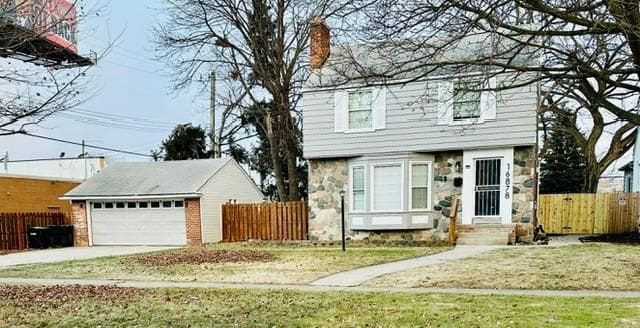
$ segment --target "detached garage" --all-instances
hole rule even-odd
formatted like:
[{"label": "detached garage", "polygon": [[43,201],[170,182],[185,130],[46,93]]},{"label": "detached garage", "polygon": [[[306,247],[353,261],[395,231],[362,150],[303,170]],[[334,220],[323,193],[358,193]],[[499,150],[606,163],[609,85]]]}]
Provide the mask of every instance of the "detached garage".
[{"label": "detached garage", "polygon": [[64,195],[63,199],[70,200],[72,204],[75,227],[76,246],[109,245],[200,245],[204,243],[217,242],[222,239],[221,220],[221,205],[231,200],[243,203],[261,202],[263,196],[246,172],[232,159],[209,159],[203,160],[127,163],[117,163],[109,166],[74,189]]}]

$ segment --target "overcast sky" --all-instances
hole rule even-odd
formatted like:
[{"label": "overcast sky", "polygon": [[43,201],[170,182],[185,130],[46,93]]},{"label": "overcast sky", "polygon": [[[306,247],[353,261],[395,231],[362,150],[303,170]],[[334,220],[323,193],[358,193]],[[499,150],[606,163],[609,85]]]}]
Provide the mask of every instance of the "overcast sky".
[{"label": "overcast sky", "polygon": [[[93,87],[99,94],[78,108],[85,114],[67,114],[49,119],[39,128],[32,128],[30,132],[52,137],[80,142],[84,139],[89,144],[140,152],[148,154],[150,149],[158,147],[162,140],[166,138],[176,124],[189,122],[206,127],[208,103],[208,96],[197,97],[194,93],[175,95],[170,93],[171,82],[162,65],[153,60],[152,27],[159,22],[157,7],[160,1],[144,0],[111,0],[99,14],[81,22],[79,46],[81,53],[87,53],[91,50],[102,51],[116,35],[122,32],[118,44],[107,57],[99,61],[98,65],[89,71]],[[0,153],[9,152],[10,160],[58,157],[64,151],[69,158],[81,155],[81,147],[24,136],[0,137]],[[145,161],[147,158],[89,149],[89,155],[105,155],[112,161]],[[118,123],[131,121],[145,124],[144,128],[127,129],[103,126],[105,122]],[[100,123],[88,123],[77,115],[87,115],[86,111],[97,112],[96,118]],[[129,117],[142,119],[133,120]]]}]

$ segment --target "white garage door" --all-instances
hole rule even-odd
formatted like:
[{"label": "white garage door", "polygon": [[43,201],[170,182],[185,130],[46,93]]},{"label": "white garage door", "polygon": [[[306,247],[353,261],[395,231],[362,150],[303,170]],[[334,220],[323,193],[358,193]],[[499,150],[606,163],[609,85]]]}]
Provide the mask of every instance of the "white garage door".
[{"label": "white garage door", "polygon": [[165,200],[161,201],[113,201],[91,202],[91,230],[93,245],[186,245],[185,211],[183,200]]}]

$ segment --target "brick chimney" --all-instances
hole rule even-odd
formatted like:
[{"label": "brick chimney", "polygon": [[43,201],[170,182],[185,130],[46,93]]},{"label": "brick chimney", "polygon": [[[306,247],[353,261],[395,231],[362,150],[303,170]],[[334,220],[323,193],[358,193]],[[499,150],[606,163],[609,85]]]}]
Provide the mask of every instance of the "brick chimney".
[{"label": "brick chimney", "polygon": [[313,71],[321,68],[330,56],[330,31],[323,18],[317,16],[312,19],[310,26],[310,69]]}]

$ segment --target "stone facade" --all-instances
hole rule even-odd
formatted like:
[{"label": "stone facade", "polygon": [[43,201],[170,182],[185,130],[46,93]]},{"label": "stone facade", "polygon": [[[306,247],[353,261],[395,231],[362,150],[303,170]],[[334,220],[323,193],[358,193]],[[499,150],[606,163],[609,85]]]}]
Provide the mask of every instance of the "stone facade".
[{"label": "stone facade", "polygon": [[536,189],[535,177],[536,165],[536,153],[534,147],[518,147],[514,149],[513,186],[513,196],[512,223],[531,223],[533,218],[534,202]]},{"label": "stone facade", "polygon": [[185,199],[185,207],[186,229],[186,238],[187,246],[202,246],[203,242],[202,241],[201,215],[200,204],[200,199],[196,198],[191,198],[189,199]]},{"label": "stone facade", "polygon": [[74,243],[76,247],[84,247],[89,246],[88,224],[87,217],[86,201],[72,201],[71,208],[72,206],[72,212],[74,228]]},{"label": "stone facade", "polygon": [[434,206],[433,210],[441,213],[441,217],[438,224],[439,229],[445,231],[447,230],[453,199],[462,195],[462,177],[463,153],[461,152],[449,152],[437,153],[435,156],[433,175],[434,173],[434,181],[432,182],[433,192],[433,202]]},{"label": "stone facade", "polygon": [[[311,160],[309,163],[309,178],[308,182],[309,200],[309,238],[313,240],[336,240],[341,238],[341,206],[340,191],[343,190],[348,183],[348,164],[347,160]],[[345,204],[348,204],[348,195],[345,195]]]}]

